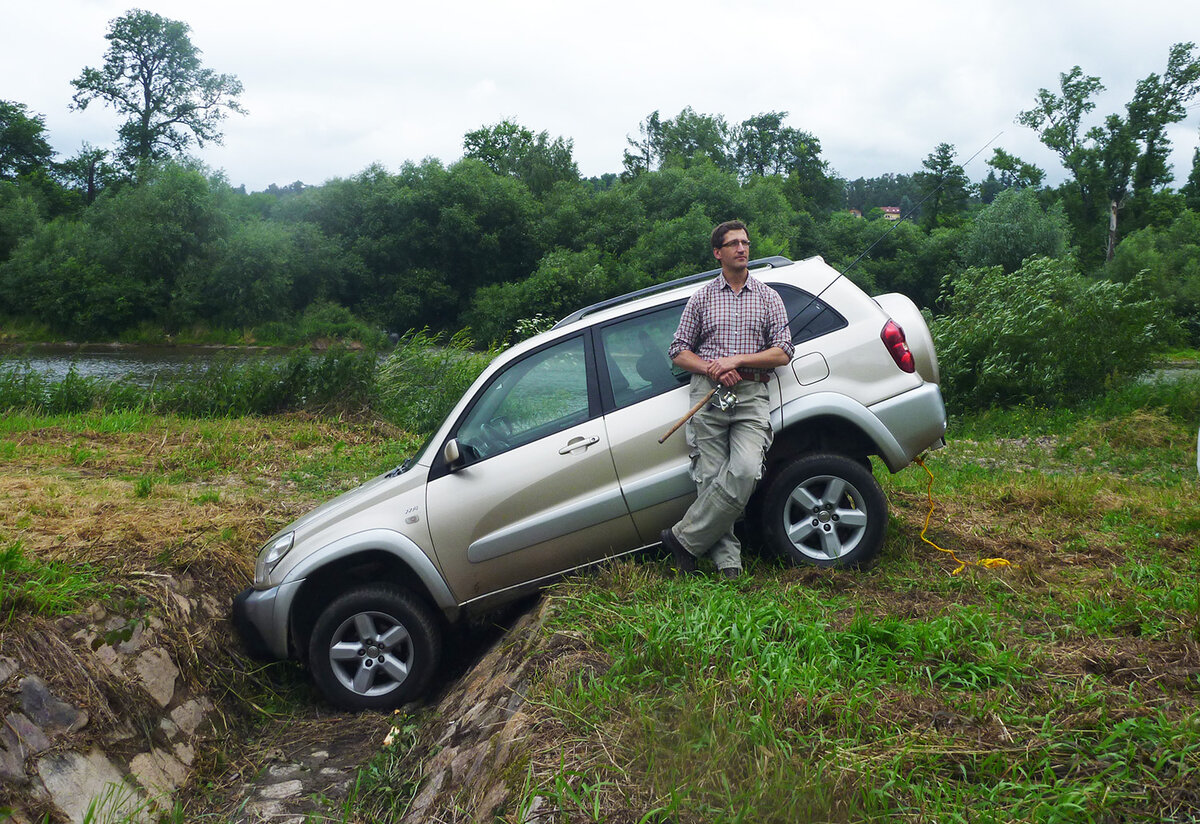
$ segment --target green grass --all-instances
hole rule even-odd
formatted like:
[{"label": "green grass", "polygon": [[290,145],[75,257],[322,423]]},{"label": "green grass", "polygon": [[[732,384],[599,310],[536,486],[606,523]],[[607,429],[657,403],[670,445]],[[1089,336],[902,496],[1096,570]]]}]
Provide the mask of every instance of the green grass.
[{"label": "green grass", "polygon": [[597,577],[570,582],[553,591],[546,633],[570,640],[566,651],[542,667],[528,694],[554,740],[539,740],[514,810],[545,796],[572,821],[779,822],[798,821],[1042,822],[1198,820],[1200,812],[1200,671],[1194,654],[1200,635],[1200,490],[1194,461],[1198,382],[1125,388],[1077,410],[997,409],[952,423],[949,448],[929,455],[936,504],[929,537],[969,562],[1003,556],[1015,565],[994,571],[973,565],[953,576],[954,562],[919,540],[929,478],[917,467],[892,476],[876,466],[894,513],[881,562],[863,572],[796,570],[752,560],[749,576],[731,584],[708,578],[674,579],[656,559],[622,562]]},{"label": "green grass", "polygon": [[0,620],[8,625],[19,614],[31,614],[51,617],[69,614],[75,611],[83,604],[108,597],[116,590],[112,583],[104,580],[99,570],[87,563],[68,563],[60,561],[45,561],[29,556],[24,552],[21,542],[17,541],[0,550]]}]

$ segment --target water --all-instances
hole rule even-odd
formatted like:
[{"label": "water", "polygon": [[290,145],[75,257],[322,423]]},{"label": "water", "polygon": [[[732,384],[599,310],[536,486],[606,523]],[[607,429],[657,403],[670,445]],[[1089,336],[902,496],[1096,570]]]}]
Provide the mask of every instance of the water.
[{"label": "water", "polygon": [[160,385],[201,373],[217,361],[244,360],[277,354],[278,350],[197,346],[154,346],[41,344],[28,346],[0,346],[0,369],[13,367],[28,368],[49,378],[62,379],[73,367],[77,375],[109,381],[128,379],[142,386]]}]

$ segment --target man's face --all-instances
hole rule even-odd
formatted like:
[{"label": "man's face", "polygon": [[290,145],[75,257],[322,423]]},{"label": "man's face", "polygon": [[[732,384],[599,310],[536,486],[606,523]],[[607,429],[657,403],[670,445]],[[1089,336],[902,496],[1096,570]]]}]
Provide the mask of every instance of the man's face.
[{"label": "man's face", "polygon": [[725,234],[723,245],[713,250],[714,255],[724,268],[735,270],[746,269],[749,259],[749,243],[747,231],[738,229],[730,231]]}]

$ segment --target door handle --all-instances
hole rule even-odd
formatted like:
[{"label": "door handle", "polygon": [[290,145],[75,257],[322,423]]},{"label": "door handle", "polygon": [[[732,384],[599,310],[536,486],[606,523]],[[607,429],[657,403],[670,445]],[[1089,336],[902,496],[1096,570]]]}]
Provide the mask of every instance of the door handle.
[{"label": "door handle", "polygon": [[557,452],[561,455],[566,455],[576,450],[588,447],[599,442],[599,436],[584,437],[580,436],[570,440],[567,444]]}]

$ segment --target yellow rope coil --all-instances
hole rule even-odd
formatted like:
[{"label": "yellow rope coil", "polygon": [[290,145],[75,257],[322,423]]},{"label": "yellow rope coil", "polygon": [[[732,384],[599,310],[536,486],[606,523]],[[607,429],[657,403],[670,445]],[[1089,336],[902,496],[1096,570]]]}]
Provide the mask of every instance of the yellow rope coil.
[{"label": "yellow rope coil", "polygon": [[926,538],[926,532],[929,526],[935,506],[932,491],[934,477],[921,456],[914,461],[925,470],[928,476],[927,494],[929,507],[919,538],[924,542],[939,551],[950,555],[959,566],[950,573],[957,576],[967,565],[983,567],[989,569],[1016,566],[1004,558],[987,558],[974,562],[964,561],[957,557],[953,551],[941,547]]}]

